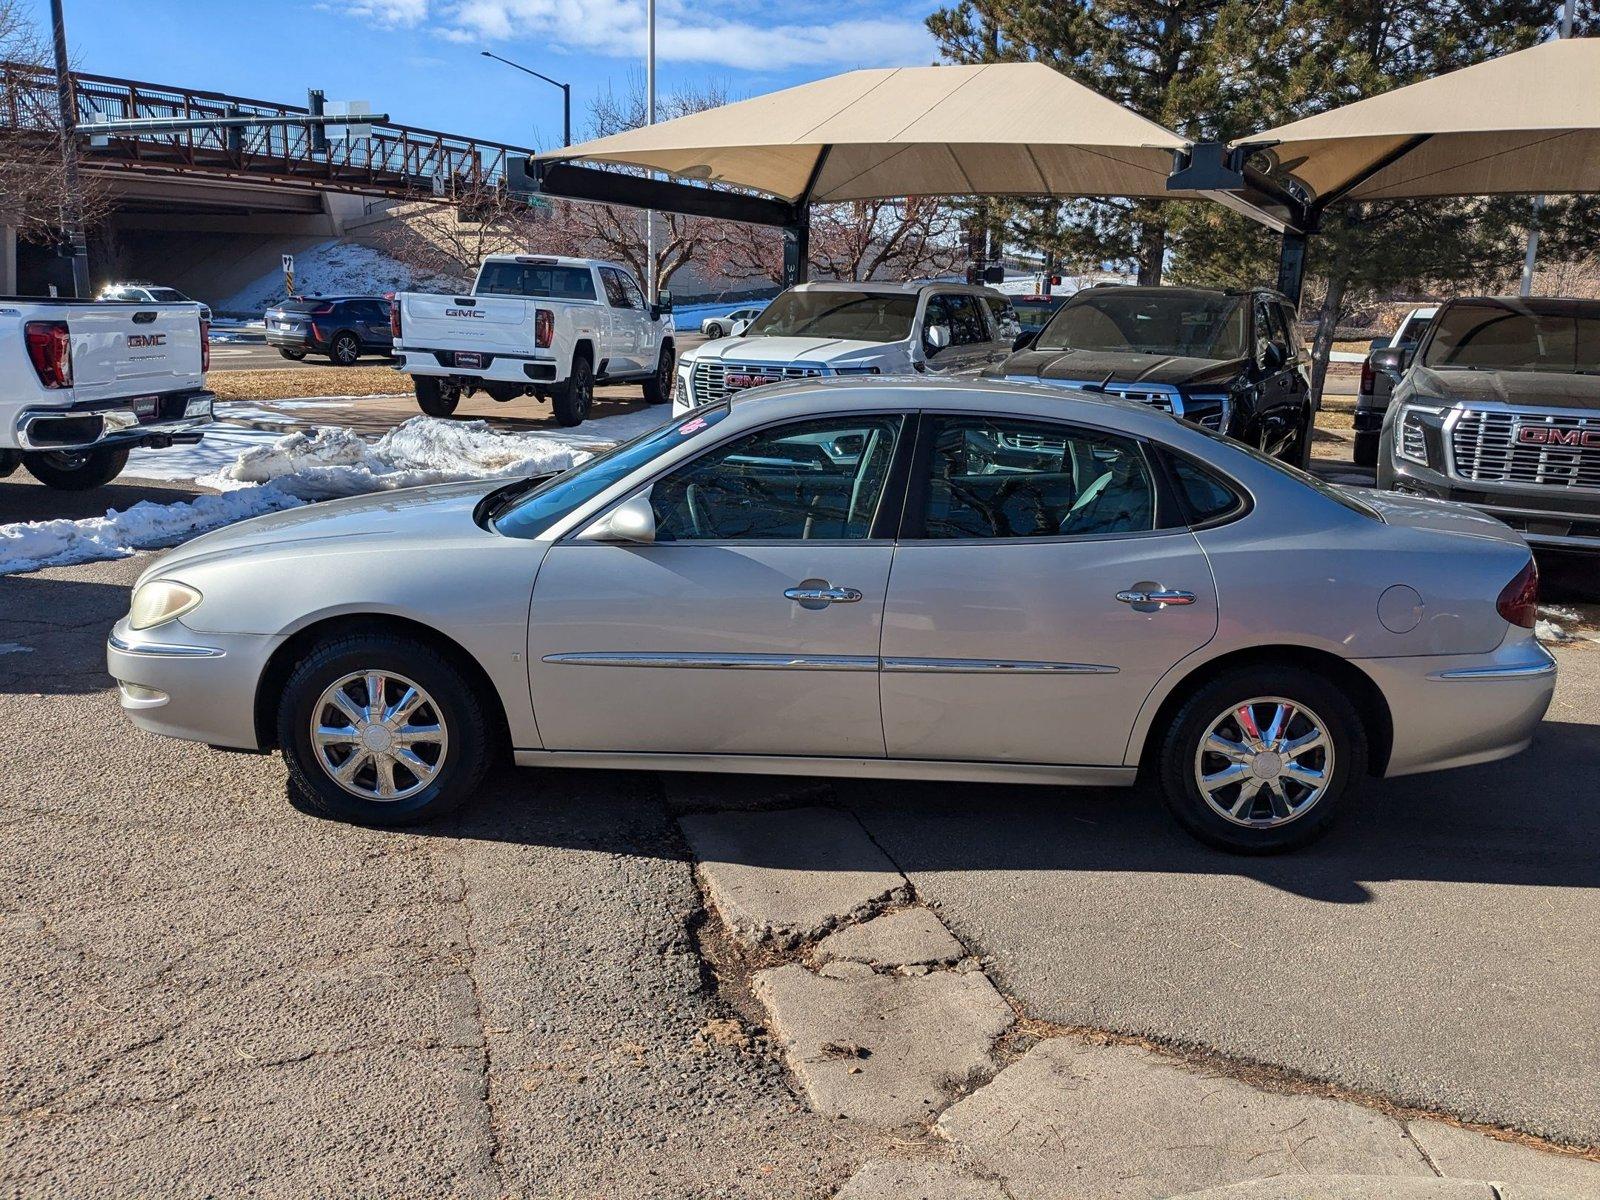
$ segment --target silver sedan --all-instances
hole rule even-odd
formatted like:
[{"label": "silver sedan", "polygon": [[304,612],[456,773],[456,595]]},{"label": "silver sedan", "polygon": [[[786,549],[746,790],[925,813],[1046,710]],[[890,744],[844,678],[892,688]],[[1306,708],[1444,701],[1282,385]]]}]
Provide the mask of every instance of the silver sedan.
[{"label": "silver sedan", "polygon": [[281,749],[293,797],[336,816],[385,825],[427,820],[469,799],[496,758],[527,765],[812,774],[1053,784],[1153,785],[1186,830],[1227,850],[1262,853],[1303,844],[1327,829],[1361,780],[1491,761],[1526,748],[1553,692],[1555,664],[1532,636],[1538,579],[1526,544],[1506,526],[1458,505],[1340,490],[1142,405],[1020,384],[855,378],[769,387],[696,411],[552,479],[420,488],[328,503],[255,519],[191,541],[145,571],[107,649],[126,713],[143,730],[247,750]]}]

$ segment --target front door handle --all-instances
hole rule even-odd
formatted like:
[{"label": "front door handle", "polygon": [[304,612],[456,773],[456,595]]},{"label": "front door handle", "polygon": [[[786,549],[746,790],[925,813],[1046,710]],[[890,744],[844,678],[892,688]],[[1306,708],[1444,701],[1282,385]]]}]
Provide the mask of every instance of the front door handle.
[{"label": "front door handle", "polygon": [[1139,611],[1156,611],[1167,606],[1185,606],[1194,604],[1196,600],[1195,594],[1185,590],[1171,589],[1148,585],[1136,585],[1132,589],[1120,591],[1116,594],[1116,600],[1130,605]]},{"label": "front door handle", "polygon": [[862,591],[853,588],[832,586],[827,580],[808,579],[784,591],[785,599],[793,601],[808,609],[820,609],[835,603],[856,603],[863,598]]}]

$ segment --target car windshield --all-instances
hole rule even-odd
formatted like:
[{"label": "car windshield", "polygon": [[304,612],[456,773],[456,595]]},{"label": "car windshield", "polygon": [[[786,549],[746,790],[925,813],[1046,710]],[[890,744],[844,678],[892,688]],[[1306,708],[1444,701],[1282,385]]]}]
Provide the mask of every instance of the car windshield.
[{"label": "car windshield", "polygon": [[1178,291],[1162,293],[1097,289],[1076,295],[1061,308],[1039,336],[1035,348],[1047,350],[1073,350],[1179,356],[1225,360],[1246,356],[1246,311],[1243,297]]},{"label": "car windshield", "polygon": [[490,523],[495,531],[506,536],[528,539],[538,538],[552,525],[620,479],[684,441],[700,435],[729,415],[727,404],[699,409],[685,418],[653,430],[586,461],[545,482],[515,500],[505,511],[494,515]]},{"label": "car windshield", "polygon": [[749,336],[811,336],[884,343],[904,340],[909,337],[915,317],[917,302],[916,295],[832,289],[785,292],[768,305],[747,331]]},{"label": "car windshield", "polygon": [[1439,314],[1423,357],[1424,366],[1436,369],[1468,369],[1600,374],[1600,305],[1565,307],[1560,311],[1536,311],[1515,302],[1452,304]]},{"label": "car windshield", "polygon": [[169,288],[150,288],[145,290],[154,302],[190,302],[189,298],[177,290]]},{"label": "car windshield", "polygon": [[510,295],[526,297],[594,301],[596,297],[592,272],[588,267],[568,266],[550,263],[529,263],[510,261],[491,261],[484,264],[474,291],[476,295]]}]

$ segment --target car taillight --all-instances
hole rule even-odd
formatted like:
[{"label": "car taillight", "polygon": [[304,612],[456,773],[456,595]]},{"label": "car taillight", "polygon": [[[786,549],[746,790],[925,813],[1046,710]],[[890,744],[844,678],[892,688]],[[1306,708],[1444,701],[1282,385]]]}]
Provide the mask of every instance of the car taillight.
[{"label": "car taillight", "polygon": [[1375,382],[1375,374],[1370,360],[1363,360],[1362,364],[1359,390],[1361,395],[1369,396],[1374,394]]},{"label": "car taillight", "polygon": [[402,330],[402,322],[400,304],[398,296],[391,301],[390,312],[390,329],[392,337],[397,340],[400,338]]},{"label": "car taillight", "polygon": [[553,311],[537,308],[535,318],[535,347],[540,348],[549,348],[553,342],[554,326]]},{"label": "car taillight", "polygon": [[1496,605],[1497,612],[1510,624],[1529,629],[1535,628],[1539,593],[1539,576],[1536,562],[1531,558],[1516,576],[1507,583],[1499,595]]},{"label": "car taillight", "polygon": [[335,307],[331,304],[326,304],[310,312],[312,316],[325,316],[332,315]]},{"label": "car taillight", "polygon": [[210,325],[209,320],[201,319],[200,324],[201,358],[203,374],[209,371],[211,352],[211,347],[209,339]]},{"label": "car taillight", "polygon": [[32,321],[25,324],[25,341],[29,357],[41,384],[48,389],[70,388],[73,383],[70,336],[67,323],[56,321]]}]

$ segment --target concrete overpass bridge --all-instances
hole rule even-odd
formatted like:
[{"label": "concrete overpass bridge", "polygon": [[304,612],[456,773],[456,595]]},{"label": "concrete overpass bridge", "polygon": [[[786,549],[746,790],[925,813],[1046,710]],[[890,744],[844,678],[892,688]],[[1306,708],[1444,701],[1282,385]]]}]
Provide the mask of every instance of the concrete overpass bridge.
[{"label": "concrete overpass bridge", "polygon": [[[156,277],[183,288],[182,275],[229,247],[236,258],[272,261],[274,253],[338,236],[373,220],[390,201],[451,199],[503,184],[512,163],[530,153],[527,149],[390,122],[373,123],[368,139],[320,143],[309,127],[281,126],[116,134],[97,147],[81,141],[81,168],[106,187],[113,208],[107,231],[111,262],[91,263],[96,273]],[[71,86],[80,128],[100,117],[114,119],[145,118],[282,117],[309,113],[309,107],[75,71]],[[0,62],[0,128],[48,135],[57,127],[55,72],[30,65]],[[23,283],[71,281],[61,263],[23,247],[19,255]],[[20,263],[14,232],[0,224],[0,293],[17,290]]]}]

